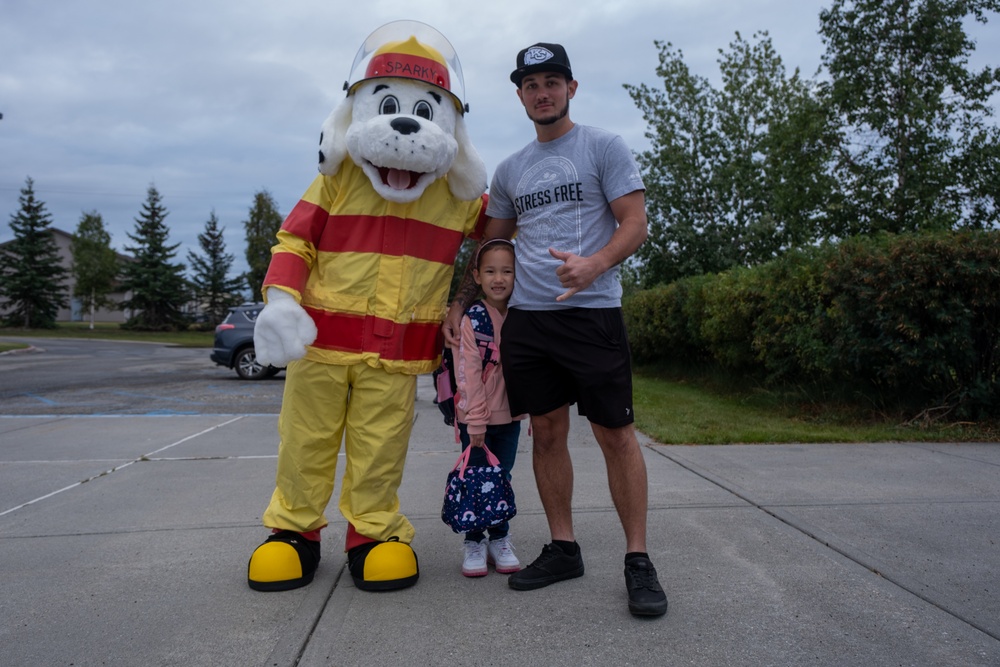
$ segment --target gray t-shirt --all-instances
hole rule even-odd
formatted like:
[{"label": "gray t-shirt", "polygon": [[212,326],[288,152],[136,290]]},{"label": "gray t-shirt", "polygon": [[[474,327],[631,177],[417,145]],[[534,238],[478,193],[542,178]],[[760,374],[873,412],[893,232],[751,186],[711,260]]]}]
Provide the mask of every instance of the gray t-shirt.
[{"label": "gray t-shirt", "polygon": [[549,247],[588,257],[605,246],[618,226],[608,202],[645,187],[636,161],[620,136],[598,128],[576,124],[566,135],[549,142],[534,141],[499,164],[491,183],[487,215],[501,219],[517,219],[515,287],[509,305],[528,310],[546,310],[570,307],[603,308],[620,307],[622,294],[617,265],[597,278],[591,286],[562,302],[556,302],[555,298],[565,292],[555,272],[562,262],[549,253]]}]

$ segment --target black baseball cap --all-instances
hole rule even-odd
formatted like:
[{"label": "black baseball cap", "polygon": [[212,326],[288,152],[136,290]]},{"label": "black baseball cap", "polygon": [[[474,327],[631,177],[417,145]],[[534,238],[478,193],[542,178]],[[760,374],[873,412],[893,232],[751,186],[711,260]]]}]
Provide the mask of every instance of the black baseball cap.
[{"label": "black baseball cap", "polygon": [[550,43],[537,43],[520,51],[517,56],[516,63],[516,69],[510,74],[510,80],[519,87],[523,78],[527,75],[538,72],[555,72],[565,75],[569,80],[573,78],[569,59],[562,45]]}]

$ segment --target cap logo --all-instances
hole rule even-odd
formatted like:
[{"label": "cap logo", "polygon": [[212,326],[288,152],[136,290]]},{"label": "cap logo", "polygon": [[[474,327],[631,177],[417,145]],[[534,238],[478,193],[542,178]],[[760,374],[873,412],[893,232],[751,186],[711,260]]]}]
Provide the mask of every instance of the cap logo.
[{"label": "cap logo", "polygon": [[547,61],[554,57],[554,54],[546,48],[536,46],[528,49],[524,55],[524,66],[539,64]]}]

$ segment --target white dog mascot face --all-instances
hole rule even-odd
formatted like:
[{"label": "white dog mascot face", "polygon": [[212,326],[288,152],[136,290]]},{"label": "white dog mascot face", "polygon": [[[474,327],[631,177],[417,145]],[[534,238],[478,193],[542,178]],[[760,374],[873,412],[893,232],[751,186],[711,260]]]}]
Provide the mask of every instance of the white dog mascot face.
[{"label": "white dog mascot face", "polygon": [[411,201],[419,197],[428,185],[448,172],[458,152],[455,130],[458,112],[450,98],[432,86],[411,80],[390,78],[371,80],[361,84],[354,94],[353,120],[346,136],[348,152],[354,162],[365,171],[376,190],[386,199],[394,201]]},{"label": "white dog mascot face", "polygon": [[384,77],[364,81],[338,106],[324,124],[321,139],[319,171],[329,175],[335,174],[347,156],[364,171],[377,193],[386,200],[406,204],[419,199],[429,184],[447,175],[450,191],[461,200],[474,200],[486,190],[486,168],[469,140],[464,121],[452,97],[439,88],[420,81],[404,78]]},{"label": "white dog mascot face", "polygon": [[347,96],[324,123],[320,141],[319,172],[333,176],[348,156],[367,176],[376,192],[387,201],[409,203],[419,199],[431,183],[446,176],[450,192],[459,200],[470,201],[479,198],[486,191],[486,168],[468,138],[463,115],[468,108],[464,101],[464,82],[457,56],[443,35],[429,26],[411,21],[397,21],[385,25],[372,33],[359,50],[346,85]]}]

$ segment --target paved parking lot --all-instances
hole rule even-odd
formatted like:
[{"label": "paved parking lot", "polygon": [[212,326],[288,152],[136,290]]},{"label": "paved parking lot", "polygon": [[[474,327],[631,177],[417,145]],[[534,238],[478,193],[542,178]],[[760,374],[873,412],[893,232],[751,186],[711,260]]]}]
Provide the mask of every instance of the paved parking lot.
[{"label": "paved parking lot", "polygon": [[0,355],[0,414],[34,415],[257,414],[278,414],[284,383],[284,374],[258,381],[241,381],[234,372],[209,361],[210,350],[150,344],[63,339],[23,339],[34,346],[28,352]]},{"label": "paved parking lot", "polygon": [[[421,575],[416,587],[384,595],[357,591],[344,570],[344,521],[332,507],[317,579],[307,588],[280,594],[253,593],[245,584],[247,557],[266,534],[259,520],[273,487],[276,412],[218,410],[229,402],[239,406],[242,387],[220,369],[195,369],[193,356],[187,375],[200,377],[184,394],[182,378],[128,386],[121,407],[88,414],[37,412],[28,395],[14,401],[27,414],[9,414],[7,398],[19,391],[5,382],[0,419],[0,550],[5,588],[0,600],[0,643],[4,665],[426,665],[474,663],[485,665],[855,665],[1000,666],[1000,447],[994,444],[666,446],[642,442],[650,477],[650,550],[670,599],[670,612],[660,619],[636,619],[627,613],[621,568],[623,537],[609,496],[601,453],[583,420],[572,423],[576,528],[587,568],[586,576],[537,591],[512,591],[501,574],[470,580],[460,576],[460,539],[438,518],[445,476],[458,451],[432,402],[430,378],[420,378],[413,438],[400,495],[402,507],[416,526]],[[520,512],[511,525],[519,556],[530,561],[548,537],[530,466],[531,441],[525,432],[513,476]],[[46,388],[52,410],[88,405],[83,387]],[[247,389],[261,407],[278,396],[257,395],[283,386],[281,379]],[[180,414],[178,398],[189,399],[194,414]],[[3,374],[11,359],[0,357],[0,378]],[[112,406],[95,392],[89,401]],[[151,410],[138,411],[136,393]]]}]

